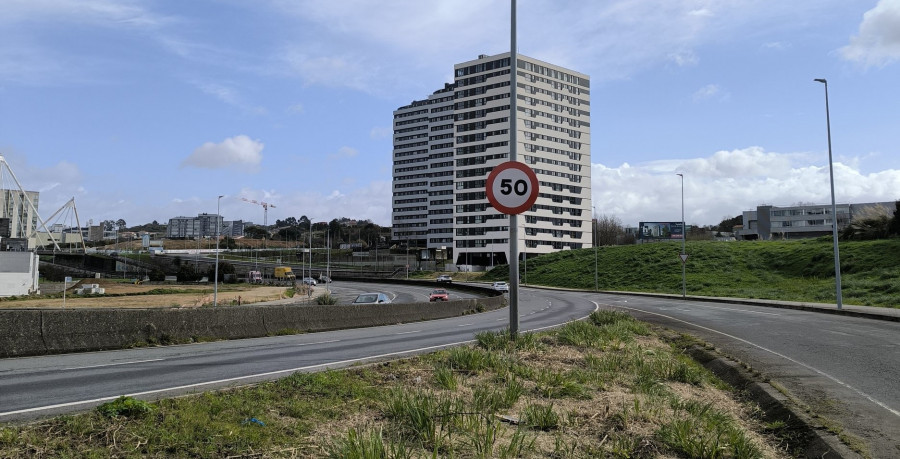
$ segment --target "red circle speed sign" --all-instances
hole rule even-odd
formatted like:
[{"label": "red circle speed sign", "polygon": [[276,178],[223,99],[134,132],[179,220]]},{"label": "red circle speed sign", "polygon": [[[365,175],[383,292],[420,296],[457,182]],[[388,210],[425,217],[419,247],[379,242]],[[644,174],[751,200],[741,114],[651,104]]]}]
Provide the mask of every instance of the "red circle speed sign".
[{"label": "red circle speed sign", "polygon": [[536,201],[539,191],[539,186],[537,177],[533,170],[525,164],[514,161],[508,161],[495,167],[489,175],[486,184],[486,193],[489,201],[495,209],[504,214],[513,215],[519,214],[529,209]]}]

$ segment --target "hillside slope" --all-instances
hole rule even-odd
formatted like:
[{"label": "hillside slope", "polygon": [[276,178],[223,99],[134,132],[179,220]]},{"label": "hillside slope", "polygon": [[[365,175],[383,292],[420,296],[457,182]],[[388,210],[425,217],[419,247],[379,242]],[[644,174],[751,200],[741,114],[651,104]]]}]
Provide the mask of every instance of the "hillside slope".
[{"label": "hillside slope", "polygon": [[[830,237],[810,240],[750,242],[687,242],[686,252],[689,256],[686,266],[686,291],[690,295],[754,298],[835,303],[833,248]],[[607,290],[668,293],[681,293],[682,278],[680,254],[681,245],[676,242],[624,246],[602,247],[597,250],[597,273],[599,290]],[[841,242],[840,247],[843,301],[848,304],[890,307],[900,307],[900,239]],[[591,289],[595,287],[595,249],[584,249],[554,253],[537,257],[519,265],[523,283],[571,288]],[[508,266],[501,266],[488,273],[486,280],[504,280],[509,278]]]}]

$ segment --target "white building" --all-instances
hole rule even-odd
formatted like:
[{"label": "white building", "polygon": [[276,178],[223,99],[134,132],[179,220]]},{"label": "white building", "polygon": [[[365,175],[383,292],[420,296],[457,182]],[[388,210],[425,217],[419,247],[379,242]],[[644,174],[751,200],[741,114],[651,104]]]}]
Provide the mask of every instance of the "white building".
[{"label": "white building", "polygon": [[[751,240],[795,239],[831,235],[833,231],[833,223],[832,208],[829,203],[819,205],[800,205],[783,207],[779,206],[765,205],[758,206],[756,210],[742,212],[743,225],[736,235],[738,239]],[[882,209],[886,212],[892,212],[895,208],[895,202],[878,202],[874,203],[846,204],[836,204],[838,230],[841,230],[867,209],[878,208]]]},{"label": "white building", "polygon": [[[394,111],[393,190],[392,239],[397,243],[419,249],[420,258],[443,258],[460,265],[490,266],[507,263],[509,252],[509,217],[493,209],[486,198],[485,182],[492,168],[509,160],[510,53],[503,53],[455,65],[455,82],[427,97]],[[540,194],[534,206],[519,218],[520,251],[531,255],[563,250],[591,247],[590,129],[590,103],[589,76],[524,56],[519,55],[517,81],[517,159],[531,167],[536,172],[540,185]]]}]

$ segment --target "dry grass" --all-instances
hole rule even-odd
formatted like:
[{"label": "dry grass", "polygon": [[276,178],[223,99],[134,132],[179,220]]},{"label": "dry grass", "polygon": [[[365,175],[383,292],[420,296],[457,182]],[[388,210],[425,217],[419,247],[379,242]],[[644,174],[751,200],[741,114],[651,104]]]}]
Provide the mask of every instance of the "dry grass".
[{"label": "dry grass", "polygon": [[[107,295],[127,295],[125,296],[96,296],[84,297],[73,295],[70,290],[65,302],[66,308],[158,308],[181,307],[196,307],[213,303],[213,285],[138,285],[105,279],[84,279],[83,284],[98,284],[105,289]],[[240,296],[242,304],[247,304],[281,299],[285,297],[285,287],[269,286],[254,286],[247,284],[220,284],[218,294],[219,304],[236,304]],[[0,308],[10,309],[35,308],[62,308],[62,298],[39,298],[0,302]],[[172,289],[180,293],[158,294],[147,294],[154,289]]]}]

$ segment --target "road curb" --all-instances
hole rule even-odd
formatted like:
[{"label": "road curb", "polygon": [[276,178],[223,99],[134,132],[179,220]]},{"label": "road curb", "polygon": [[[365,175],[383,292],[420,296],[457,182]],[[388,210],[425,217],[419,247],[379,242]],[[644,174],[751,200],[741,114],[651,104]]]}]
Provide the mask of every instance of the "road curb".
[{"label": "road curb", "polygon": [[765,419],[772,421],[777,420],[784,421],[791,433],[803,435],[801,457],[812,458],[860,458],[860,455],[851,450],[834,435],[826,430],[817,428],[807,414],[787,397],[768,383],[762,381],[738,363],[711,350],[698,345],[694,345],[684,350],[689,356],[758,405],[765,415]]}]

